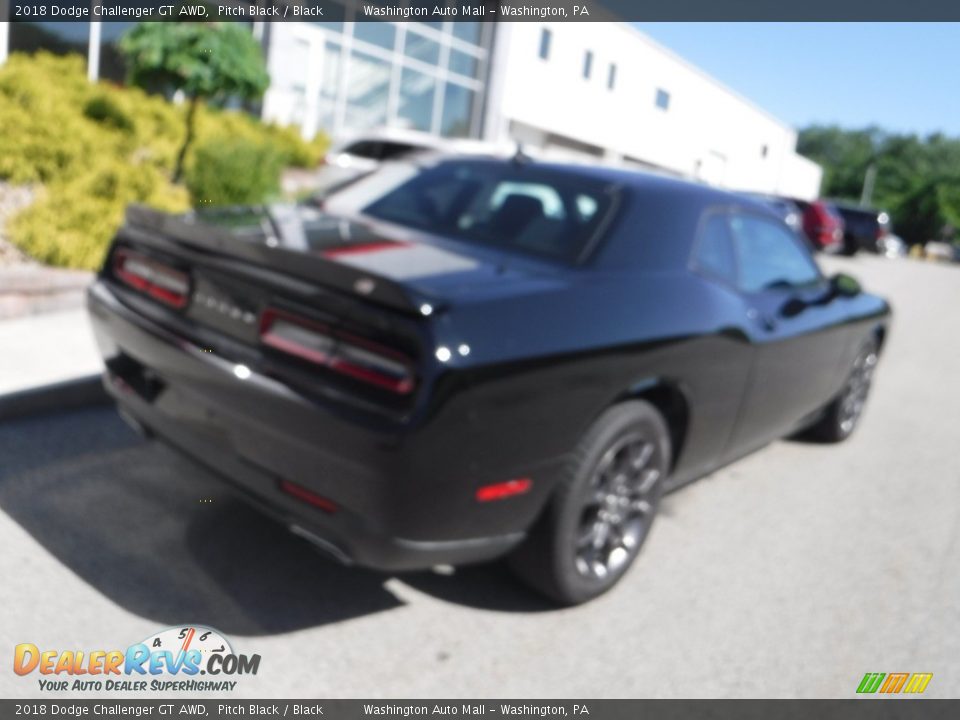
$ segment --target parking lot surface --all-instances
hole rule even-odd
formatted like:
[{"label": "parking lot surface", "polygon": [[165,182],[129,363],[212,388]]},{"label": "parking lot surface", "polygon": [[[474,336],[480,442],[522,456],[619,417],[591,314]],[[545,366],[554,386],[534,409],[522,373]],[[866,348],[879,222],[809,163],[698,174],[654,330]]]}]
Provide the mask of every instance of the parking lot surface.
[{"label": "parking lot surface", "polygon": [[122,649],[170,625],[205,624],[223,631],[239,652],[262,655],[259,674],[241,679],[232,697],[808,697],[852,697],[865,672],[933,672],[926,696],[960,697],[960,268],[873,257],[824,260],[828,271],[845,270],[891,300],[896,314],[863,423],[849,442],[836,446],[782,440],[668,497],[650,539],[631,573],[611,594],[583,607],[557,611],[514,582],[500,565],[392,577],[336,566],[280,527],[234,499],[221,485],[165,449],[138,439],[107,406],[23,419],[0,426],[0,654],[0,697],[41,696],[36,675],[17,677],[11,670],[12,647],[25,641],[49,649]]}]

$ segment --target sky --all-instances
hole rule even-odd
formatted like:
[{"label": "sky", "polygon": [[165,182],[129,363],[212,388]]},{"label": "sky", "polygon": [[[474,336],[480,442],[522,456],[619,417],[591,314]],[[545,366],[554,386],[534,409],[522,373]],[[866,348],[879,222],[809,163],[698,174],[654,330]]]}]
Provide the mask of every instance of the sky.
[{"label": "sky", "polygon": [[852,129],[874,124],[891,131],[925,134],[939,132],[960,137],[960,24],[904,23],[634,23],[639,29],[783,121],[800,128],[813,123],[837,124]]}]

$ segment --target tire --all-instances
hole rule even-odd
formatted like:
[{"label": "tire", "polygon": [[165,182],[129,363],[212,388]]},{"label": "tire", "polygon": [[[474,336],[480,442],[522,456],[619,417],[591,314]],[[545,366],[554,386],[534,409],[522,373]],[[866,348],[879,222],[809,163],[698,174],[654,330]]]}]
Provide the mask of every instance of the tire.
[{"label": "tire", "polygon": [[632,400],[615,405],[603,413],[582,438],[553,497],[523,545],[509,557],[508,563],[519,579],[559,604],[576,605],[592,599],[612,588],[629,569],[648,534],[658,509],[671,459],[670,437],[668,427],[659,412],[646,401]]},{"label": "tire", "polygon": [[857,254],[858,249],[858,245],[855,239],[849,236],[844,236],[839,254],[847,257],[851,257]]},{"label": "tire", "polygon": [[837,443],[847,439],[857,427],[868,396],[878,357],[878,347],[876,341],[871,339],[864,343],[857,355],[842,389],[838,395],[826,408],[823,416],[810,430],[810,436],[823,442]]}]

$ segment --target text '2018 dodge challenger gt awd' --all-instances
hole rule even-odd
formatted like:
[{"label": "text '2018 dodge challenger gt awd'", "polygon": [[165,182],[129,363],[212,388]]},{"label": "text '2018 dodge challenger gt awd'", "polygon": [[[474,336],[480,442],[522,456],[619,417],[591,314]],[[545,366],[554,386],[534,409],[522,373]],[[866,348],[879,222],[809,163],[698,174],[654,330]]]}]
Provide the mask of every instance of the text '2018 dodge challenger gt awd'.
[{"label": "text '2018 dodge challenger gt awd'", "polygon": [[861,415],[889,320],[889,307],[845,275],[824,278],[802,240],[763,205],[707,187],[619,170],[479,158],[429,158],[349,216],[324,213],[310,205],[244,208],[171,216],[133,206],[89,295],[89,309],[107,368],[105,382],[127,419],[215,471],[263,509],[343,562],[396,571],[481,561],[505,555],[522,579],[563,604],[583,602],[609,589],[626,572],[648,534],[662,495],[779,437],[805,430],[832,442],[849,436]]}]

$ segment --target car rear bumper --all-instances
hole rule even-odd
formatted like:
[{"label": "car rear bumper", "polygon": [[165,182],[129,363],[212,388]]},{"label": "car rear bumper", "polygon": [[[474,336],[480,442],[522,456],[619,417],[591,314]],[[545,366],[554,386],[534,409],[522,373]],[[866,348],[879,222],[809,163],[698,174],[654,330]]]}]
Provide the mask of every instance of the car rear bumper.
[{"label": "car rear bumper", "polygon": [[[420,569],[440,564],[462,564],[487,560],[506,553],[523,539],[525,530],[544,500],[532,495],[482,506],[474,498],[477,475],[473,467],[446,467],[429,478],[425,473],[435,439],[410,438],[394,424],[364,422],[321,406],[274,379],[199,346],[131,310],[101,281],[88,293],[88,305],[97,341],[106,360],[105,386],[128,421],[149,436],[156,437],[212,471],[257,506],[340,561],[390,571]],[[282,490],[281,482],[291,482],[334,503],[335,511],[322,510]]]}]

